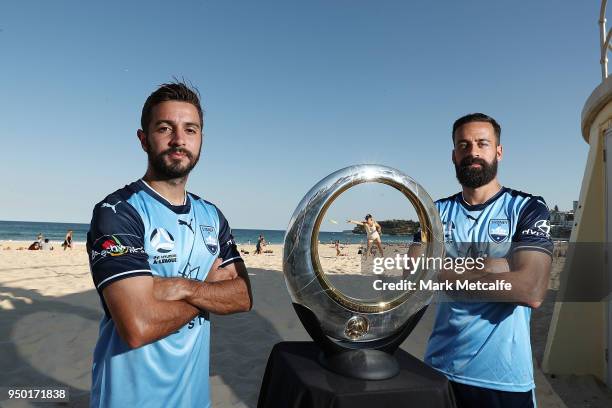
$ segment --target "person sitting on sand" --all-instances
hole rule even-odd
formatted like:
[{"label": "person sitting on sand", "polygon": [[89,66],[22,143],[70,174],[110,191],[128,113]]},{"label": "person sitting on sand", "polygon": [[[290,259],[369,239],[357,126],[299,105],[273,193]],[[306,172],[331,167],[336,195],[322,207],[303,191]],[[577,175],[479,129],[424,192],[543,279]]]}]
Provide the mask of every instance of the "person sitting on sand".
[{"label": "person sitting on sand", "polygon": [[44,241],[41,246],[41,250],[53,250],[54,248],[50,243],[48,238],[45,238]]},{"label": "person sitting on sand", "polygon": [[347,220],[347,223],[350,223],[358,225],[362,225],[366,231],[367,235],[367,247],[365,253],[365,259],[371,251],[372,242],[376,244],[380,252],[380,257],[384,256],[383,251],[382,244],[380,236],[382,233],[382,229],[380,225],[374,220],[371,214],[367,214],[365,217],[365,221],[361,221]]},{"label": "person sitting on sand", "polygon": [[71,250],[72,248],[72,242],[73,230],[68,230],[67,234],[66,234],[64,242],[63,241],[62,246],[64,249],[65,250],[69,247]]}]

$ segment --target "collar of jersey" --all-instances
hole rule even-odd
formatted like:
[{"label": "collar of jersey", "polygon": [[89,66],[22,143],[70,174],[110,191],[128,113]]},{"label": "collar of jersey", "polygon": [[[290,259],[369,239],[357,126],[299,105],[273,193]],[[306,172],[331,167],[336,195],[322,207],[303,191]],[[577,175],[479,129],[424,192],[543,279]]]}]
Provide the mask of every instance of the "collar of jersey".
[{"label": "collar of jersey", "polygon": [[141,186],[144,191],[150,196],[165,206],[172,211],[178,214],[186,214],[190,212],[191,205],[191,201],[189,197],[189,194],[185,193],[185,204],[181,205],[174,205],[157,192],[151,187],[143,180],[139,178],[138,182]]},{"label": "collar of jersey", "polygon": [[458,195],[458,200],[464,208],[470,211],[480,211],[482,210],[495,201],[505,192],[507,191],[507,188],[502,186],[500,190],[493,196],[485,202],[483,203],[471,205],[465,201],[461,192]]}]

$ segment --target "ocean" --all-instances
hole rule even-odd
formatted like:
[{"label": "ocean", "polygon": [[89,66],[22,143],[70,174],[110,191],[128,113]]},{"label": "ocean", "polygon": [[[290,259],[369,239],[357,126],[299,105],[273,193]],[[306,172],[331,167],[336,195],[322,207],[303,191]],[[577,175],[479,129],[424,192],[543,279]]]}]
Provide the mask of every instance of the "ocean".
[{"label": "ocean", "polygon": [[[85,242],[89,224],[71,223],[41,222],[7,221],[0,221],[0,240],[28,241],[32,243],[40,232],[52,242],[63,241],[67,231],[73,229],[73,240],[76,242]],[[238,244],[255,244],[260,234],[264,236],[267,242],[273,244],[282,244],[284,240],[285,230],[251,229],[233,229],[232,231],[235,239]],[[318,240],[325,243],[338,240],[342,243],[365,243],[365,235],[358,234],[354,234],[350,232],[320,232]],[[412,236],[399,236],[383,235],[383,242],[412,242]]]}]

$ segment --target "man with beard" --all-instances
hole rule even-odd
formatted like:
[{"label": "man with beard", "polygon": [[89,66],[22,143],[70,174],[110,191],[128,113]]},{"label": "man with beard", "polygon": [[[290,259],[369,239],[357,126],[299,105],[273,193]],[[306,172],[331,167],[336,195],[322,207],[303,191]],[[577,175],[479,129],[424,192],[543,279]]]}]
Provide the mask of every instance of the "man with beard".
[{"label": "man with beard", "polygon": [[185,190],[188,175],[199,160],[202,142],[203,114],[197,94],[183,83],[163,84],[147,98],[142,111],[141,128],[137,133],[143,150],[148,154],[148,167],[144,177],[109,195],[94,208],[87,244],[92,276],[104,310],[97,343],[94,351],[90,405],[94,407],[210,407],[208,379],[210,322],[208,313],[225,314],[248,311],[252,303],[248,274],[234,242],[228,222],[216,206]]},{"label": "man with beard", "polygon": [[[462,187],[462,192],[436,202],[443,226],[447,256],[456,258],[487,257],[483,268],[474,267],[463,272],[445,269],[440,272],[439,281],[452,283],[455,290],[442,293],[434,326],[424,360],[449,378],[459,407],[531,407],[535,405],[533,371],[529,324],[531,309],[539,307],[548,288],[553,246],[550,238],[549,212],[543,198],[501,186],[497,178],[497,166],[502,157],[500,141],[501,127],[492,117],[476,112],[460,118],[454,123],[452,135],[454,148],[451,154],[458,180]],[[497,280],[511,283],[511,290],[485,291],[457,290],[457,282],[491,284]]]}]

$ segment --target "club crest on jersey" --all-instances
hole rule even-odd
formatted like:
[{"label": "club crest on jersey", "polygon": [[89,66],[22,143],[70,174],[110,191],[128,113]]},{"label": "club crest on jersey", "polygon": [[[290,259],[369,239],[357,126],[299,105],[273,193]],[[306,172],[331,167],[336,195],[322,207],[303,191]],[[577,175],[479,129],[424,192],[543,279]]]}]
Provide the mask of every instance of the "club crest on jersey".
[{"label": "club crest on jersey", "polygon": [[493,219],[489,221],[488,232],[490,237],[493,241],[498,243],[503,241],[509,236],[510,230],[510,221],[507,219]]},{"label": "club crest on jersey", "polygon": [[202,234],[203,241],[207,249],[214,255],[216,254],[219,246],[218,238],[215,227],[209,226],[200,225],[200,229]]}]

